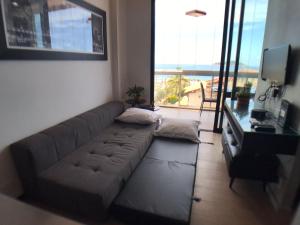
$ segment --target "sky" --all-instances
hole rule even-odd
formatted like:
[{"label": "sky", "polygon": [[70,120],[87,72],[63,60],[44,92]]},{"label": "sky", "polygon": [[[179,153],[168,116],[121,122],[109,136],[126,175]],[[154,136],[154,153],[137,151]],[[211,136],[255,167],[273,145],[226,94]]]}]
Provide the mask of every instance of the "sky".
[{"label": "sky", "polygon": [[91,18],[91,12],[88,11],[80,7],[70,8],[61,10],[57,10],[49,12],[49,18],[51,38],[51,44],[53,49],[74,50],[85,52],[93,52],[92,26],[92,22],[88,19]]},{"label": "sky", "polygon": [[[184,64],[203,65],[209,65],[220,62],[221,54],[222,41],[225,0],[156,0],[156,56],[156,64],[173,64],[180,65]],[[267,0],[247,0],[244,21],[243,37],[241,53],[241,62],[250,66],[255,67],[259,65],[262,47],[267,6]],[[235,13],[235,21],[233,43],[233,52],[236,52],[236,46],[241,0],[237,0],[237,9]],[[197,17],[186,16],[185,13],[194,9],[199,9],[207,12],[207,16]],[[235,54],[233,54],[231,59],[235,58]]]}]

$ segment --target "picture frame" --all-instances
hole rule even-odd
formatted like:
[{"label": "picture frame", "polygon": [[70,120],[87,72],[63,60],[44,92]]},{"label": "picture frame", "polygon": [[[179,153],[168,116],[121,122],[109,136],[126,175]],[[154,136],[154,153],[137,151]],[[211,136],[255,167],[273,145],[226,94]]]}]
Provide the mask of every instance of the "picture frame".
[{"label": "picture frame", "polygon": [[45,0],[41,1],[29,0],[0,0],[0,60],[107,60],[108,56],[107,51],[107,31],[106,12],[86,2],[79,0]]}]

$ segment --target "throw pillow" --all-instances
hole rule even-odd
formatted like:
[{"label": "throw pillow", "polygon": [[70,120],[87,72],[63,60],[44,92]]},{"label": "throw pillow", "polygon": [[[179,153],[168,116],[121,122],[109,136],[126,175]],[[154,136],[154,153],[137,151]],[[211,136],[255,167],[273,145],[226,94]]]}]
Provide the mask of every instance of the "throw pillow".
[{"label": "throw pillow", "polygon": [[130,108],[126,110],[126,111],[116,118],[116,120],[123,122],[128,123],[142,124],[147,125],[155,123],[161,118],[161,116],[152,111],[138,108]]},{"label": "throw pillow", "polygon": [[192,141],[197,143],[201,143],[200,142],[198,135],[198,131],[199,121],[190,120],[186,119],[163,118],[160,127],[154,133],[155,136],[167,137],[169,138],[184,139]]}]

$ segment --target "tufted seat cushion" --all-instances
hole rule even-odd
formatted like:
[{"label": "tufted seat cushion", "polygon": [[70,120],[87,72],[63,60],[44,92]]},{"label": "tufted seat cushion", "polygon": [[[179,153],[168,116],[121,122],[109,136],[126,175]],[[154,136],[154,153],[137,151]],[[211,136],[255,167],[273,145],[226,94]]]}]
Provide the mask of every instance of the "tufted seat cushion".
[{"label": "tufted seat cushion", "polygon": [[[154,125],[147,126],[128,124],[114,123],[103,131],[101,135],[97,136],[91,141],[69,154],[57,163],[41,173],[38,177],[38,184],[40,192],[40,196],[48,202],[55,200],[56,204],[59,200],[59,205],[70,208],[74,211],[78,211],[85,214],[89,214],[100,216],[104,216],[107,209],[144,155],[152,140]],[[68,201],[72,198],[72,202]]]},{"label": "tufted seat cushion", "polygon": [[124,105],[120,102],[110,102],[70,119],[50,128],[40,132],[11,145],[11,151],[24,188],[24,194],[28,197],[34,197],[56,207],[77,212],[81,214],[87,214],[90,216],[95,216],[100,219],[105,217],[107,209],[135,168],[142,158],[151,142],[155,125],[135,125],[116,122],[113,120],[124,111]]}]

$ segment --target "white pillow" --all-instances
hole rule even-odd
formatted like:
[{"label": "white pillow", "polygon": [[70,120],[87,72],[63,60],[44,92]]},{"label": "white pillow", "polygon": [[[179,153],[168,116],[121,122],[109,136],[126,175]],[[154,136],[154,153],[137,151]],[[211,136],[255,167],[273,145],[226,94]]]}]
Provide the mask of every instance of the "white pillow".
[{"label": "white pillow", "polygon": [[158,129],[154,133],[155,136],[168,137],[168,138],[185,139],[198,143],[200,143],[200,141],[198,135],[198,131],[199,121],[190,120],[186,119],[182,119],[162,118],[162,123]]},{"label": "white pillow", "polygon": [[160,120],[161,116],[152,111],[138,108],[130,108],[126,110],[126,111],[116,118],[116,120],[127,123],[131,123],[142,124],[146,125],[156,123],[159,118]]}]

